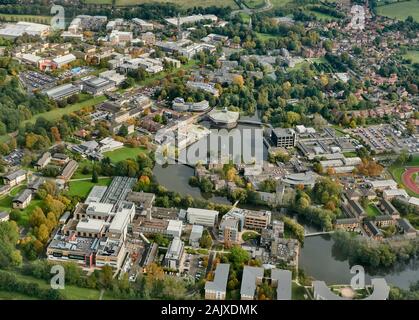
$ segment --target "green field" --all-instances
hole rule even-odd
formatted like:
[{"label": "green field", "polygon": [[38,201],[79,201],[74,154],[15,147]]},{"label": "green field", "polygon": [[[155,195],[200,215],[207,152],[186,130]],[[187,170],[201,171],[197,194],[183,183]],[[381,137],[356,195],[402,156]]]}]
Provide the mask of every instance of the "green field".
[{"label": "green field", "polygon": [[279,37],[270,34],[257,32],[256,34],[259,40],[260,39],[262,41],[267,41],[269,40],[278,38]]},{"label": "green field", "polygon": [[413,64],[414,63],[419,63],[419,51],[417,50],[410,50],[412,51],[408,51],[407,54],[404,55],[404,57],[411,60]]},{"label": "green field", "polygon": [[379,6],[377,8],[377,14],[391,18],[401,20],[405,20],[408,16],[412,16],[416,21],[419,21],[419,0],[410,0],[412,1],[407,1],[395,3]]},{"label": "green field", "polygon": [[13,292],[1,291],[0,292],[0,300],[39,300],[36,298],[32,297],[22,294]]},{"label": "green field", "polygon": [[68,194],[71,196],[78,196],[82,198],[86,198],[93,186],[97,185],[102,186],[108,186],[110,183],[112,179],[110,178],[99,178],[98,183],[92,183],[90,179],[88,180],[70,181],[69,183],[69,187]]},{"label": "green field", "polygon": [[[94,289],[82,288],[71,285],[66,285],[64,289],[60,291],[66,299],[71,300],[98,300],[100,297],[100,291]],[[13,276],[14,275],[21,281],[38,284],[41,288],[46,289],[50,289],[50,284],[43,280],[34,277],[23,275],[17,272],[13,272]],[[14,297],[16,293],[10,292],[10,297]],[[7,298],[7,294],[5,291],[2,296]],[[23,295],[19,295],[23,297]]]},{"label": "green field", "polygon": [[[223,7],[230,7],[233,9],[237,9],[238,7],[234,0],[224,0],[226,1],[218,0],[196,0],[192,1],[188,0],[115,0],[116,6],[132,6],[145,3],[168,3],[166,2],[172,3],[178,5],[183,8],[204,7],[216,6]],[[86,0],[87,3],[97,3],[102,4],[107,2],[109,0]]]},{"label": "green field", "polygon": [[48,24],[50,23],[51,17],[49,16],[45,16],[25,15],[5,14],[1,13],[0,16],[0,21],[4,21],[17,22],[21,21],[37,23]]},{"label": "green field", "polygon": [[112,162],[118,162],[122,160],[129,159],[136,159],[136,158],[138,154],[147,152],[146,148],[141,147],[133,148],[128,147],[124,147],[119,149],[112,151],[104,153],[104,157],[109,157]]},{"label": "green field", "polygon": [[305,11],[307,12],[305,13],[309,14],[313,14],[317,19],[321,21],[326,21],[337,20],[339,19],[330,15],[319,12],[312,10],[309,9]]},{"label": "green field", "polygon": [[380,210],[377,208],[375,204],[370,203],[367,207],[366,210],[367,216],[370,217],[374,217],[382,214]]},{"label": "green field", "polygon": [[243,2],[248,8],[253,9],[258,9],[263,7],[265,3],[265,1],[263,0],[244,0]]},{"label": "green field", "polygon": [[271,0],[271,2],[274,8],[275,7],[280,7],[292,2],[292,0]]}]

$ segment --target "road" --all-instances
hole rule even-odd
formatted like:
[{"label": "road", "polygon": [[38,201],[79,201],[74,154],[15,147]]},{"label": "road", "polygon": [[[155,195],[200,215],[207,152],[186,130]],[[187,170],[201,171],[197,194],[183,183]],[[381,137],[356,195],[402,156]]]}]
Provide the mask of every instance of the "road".
[{"label": "road", "polygon": [[258,9],[251,9],[247,7],[242,3],[241,2],[241,7],[242,9],[232,11],[231,13],[231,17],[233,17],[237,14],[241,13],[245,13],[249,15],[253,14],[254,13],[258,13],[262,12],[267,11],[273,8],[273,6],[270,0],[265,0],[265,3],[263,7]]}]

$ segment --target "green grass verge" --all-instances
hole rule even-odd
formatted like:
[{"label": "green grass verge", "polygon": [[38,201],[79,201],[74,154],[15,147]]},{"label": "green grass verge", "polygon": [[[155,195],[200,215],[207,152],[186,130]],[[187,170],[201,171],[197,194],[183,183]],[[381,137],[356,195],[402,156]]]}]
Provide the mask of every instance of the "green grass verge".
[{"label": "green grass verge", "polygon": [[104,153],[104,157],[109,157],[111,161],[116,163],[117,162],[128,159],[136,159],[137,156],[141,153],[146,153],[147,149],[140,147],[133,148],[127,147],[122,147],[122,148],[112,151]]},{"label": "green grass verge", "polygon": [[[82,288],[71,285],[65,285],[65,289],[60,290],[66,299],[71,300],[98,300],[100,296],[100,291],[95,289]],[[24,281],[30,283],[34,283],[38,284],[41,288],[46,289],[50,289],[50,284],[44,280],[38,279],[34,277],[23,275],[17,272],[12,272],[20,281]],[[9,294],[14,295],[12,292]]]},{"label": "green grass verge", "polygon": [[69,182],[69,187],[68,194],[71,196],[78,196],[82,198],[86,198],[90,191],[95,185],[104,186],[108,186],[110,183],[112,179],[110,178],[103,178],[98,180],[98,183],[94,183],[90,180],[72,181]]},{"label": "green grass verge", "polygon": [[251,9],[258,9],[263,7],[265,3],[265,1],[263,0],[245,0],[243,1],[245,5],[246,6]]},{"label": "green grass verge", "polygon": [[0,16],[0,21],[16,22],[23,21],[28,22],[45,24],[49,24],[51,19],[51,16],[46,16],[26,15],[6,14],[1,13]]},{"label": "green grass verge", "polygon": [[366,209],[366,212],[368,217],[373,217],[378,216],[382,214],[380,210],[377,208],[375,204],[369,203]]},{"label": "green grass verge", "polygon": [[14,292],[0,291],[0,300],[38,300],[37,298]]},{"label": "green grass verge", "polygon": [[[230,7],[233,9],[237,9],[238,7],[234,0],[228,0],[224,1],[216,0],[196,0],[192,1],[188,0],[115,0],[115,6],[133,6],[146,3],[172,3],[177,5],[183,8],[204,7],[216,6],[221,7]],[[99,3],[109,1],[107,0],[85,0],[89,3],[92,4],[99,2]]]},{"label": "green grass verge", "polygon": [[407,17],[412,16],[414,20],[419,21],[419,0],[410,0],[412,1],[407,1],[394,3],[386,5],[378,6],[377,9],[377,14],[380,15],[399,20],[405,20]]}]

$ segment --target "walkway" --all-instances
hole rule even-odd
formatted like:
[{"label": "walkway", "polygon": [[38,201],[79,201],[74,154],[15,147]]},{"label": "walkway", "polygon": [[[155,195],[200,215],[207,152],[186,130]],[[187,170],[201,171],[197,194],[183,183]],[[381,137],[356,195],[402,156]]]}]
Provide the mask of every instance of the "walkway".
[{"label": "walkway", "polygon": [[330,231],[326,232],[321,232],[307,233],[306,232],[305,237],[317,236],[318,235],[331,234],[335,232],[336,231]]}]

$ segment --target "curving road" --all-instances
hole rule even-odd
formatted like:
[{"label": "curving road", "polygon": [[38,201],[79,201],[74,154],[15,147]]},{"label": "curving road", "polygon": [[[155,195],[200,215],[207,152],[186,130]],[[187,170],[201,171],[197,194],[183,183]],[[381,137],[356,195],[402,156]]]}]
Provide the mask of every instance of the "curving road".
[{"label": "curving road", "polygon": [[241,7],[242,9],[232,11],[231,13],[231,17],[232,17],[239,13],[245,13],[250,15],[254,13],[257,13],[267,11],[273,8],[273,6],[270,0],[265,0],[265,3],[263,7],[261,8],[255,9],[251,9],[247,7],[242,3],[241,2]]}]

